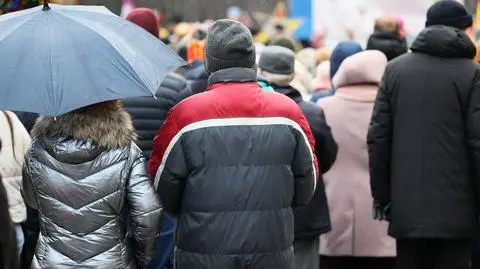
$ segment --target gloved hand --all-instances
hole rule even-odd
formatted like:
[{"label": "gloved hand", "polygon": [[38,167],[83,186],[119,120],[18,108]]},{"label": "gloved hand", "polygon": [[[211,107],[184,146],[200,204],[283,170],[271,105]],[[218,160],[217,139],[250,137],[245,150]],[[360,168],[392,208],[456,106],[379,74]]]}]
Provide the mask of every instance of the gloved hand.
[{"label": "gloved hand", "polygon": [[391,217],[390,212],[391,205],[392,204],[388,203],[386,205],[376,201],[374,201],[373,206],[373,217],[375,220],[384,221],[391,221]]}]

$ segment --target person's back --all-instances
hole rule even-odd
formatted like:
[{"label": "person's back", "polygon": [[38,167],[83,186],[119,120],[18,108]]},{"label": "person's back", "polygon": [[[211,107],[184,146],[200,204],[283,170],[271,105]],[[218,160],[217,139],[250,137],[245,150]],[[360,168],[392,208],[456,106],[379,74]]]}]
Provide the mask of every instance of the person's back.
[{"label": "person's back", "polygon": [[[149,165],[150,173],[155,176],[155,184],[167,211],[178,216],[175,263],[178,269],[223,268],[289,268],[293,268],[293,258],[294,220],[292,206],[306,205],[312,196],[318,171],[313,151],[314,143],[308,124],[295,102],[278,93],[264,91],[256,81],[255,57],[251,35],[246,27],[230,20],[221,20],[214,24],[209,32],[207,51],[207,68],[212,74],[209,80],[209,90],[186,99],[174,107],[154,141],[154,150]],[[237,54],[233,53],[232,44],[238,44]],[[225,42],[221,48],[214,44],[221,44],[222,37]],[[224,61],[225,54],[233,58]]]},{"label": "person's back", "polygon": [[[480,103],[478,84],[480,77],[478,65],[472,61],[476,51],[469,37],[462,31],[472,23],[469,15],[449,20],[434,15],[443,11],[453,14],[452,9],[461,14],[462,7],[453,1],[440,1],[429,9],[427,27],[419,35],[411,47],[413,53],[400,56],[388,65],[376,102],[368,136],[372,191],[377,207],[390,207],[388,217],[390,221],[389,233],[397,239],[397,249],[400,268],[422,268],[420,264],[411,264],[413,254],[425,258],[429,255],[436,257],[435,268],[453,268],[453,259],[457,259],[458,268],[467,268],[470,245],[470,240],[478,231],[478,176],[475,172],[478,168],[479,137],[477,108]],[[438,25],[444,23],[456,23],[450,26]]]},{"label": "person's back", "polygon": [[153,242],[158,232],[158,222],[161,209],[147,174],[145,160],[140,150],[133,142],[135,136],[130,117],[116,102],[107,102],[76,110],[56,118],[48,117],[41,117],[32,131],[34,141],[26,157],[26,165],[24,169],[23,190],[26,202],[40,213],[40,234],[32,268],[72,268],[80,266],[84,268],[144,268],[151,257],[153,249]]},{"label": "person's back", "polygon": [[413,53],[401,57],[388,66],[385,79],[391,96],[392,126],[393,137],[392,142],[391,168],[392,200],[397,201],[392,209],[392,215],[412,216],[405,218],[394,218],[391,224],[390,233],[395,236],[462,237],[471,235],[476,229],[476,190],[472,172],[472,163],[470,159],[466,129],[470,96],[479,72],[478,65],[471,60],[475,53],[475,47],[465,42],[468,37],[453,28],[444,26],[434,26],[422,32],[412,46]]},{"label": "person's back", "polygon": [[[277,46],[268,46],[263,49],[258,62],[258,74],[266,80],[276,92],[280,93],[288,97],[295,102],[303,113],[312,131],[312,134],[315,140],[315,146],[314,150],[322,173],[326,173],[334,163],[338,149],[337,145],[333,137],[329,126],[326,121],[324,112],[321,108],[310,102],[304,101],[300,92],[291,85],[295,75],[295,54],[288,48]],[[328,205],[323,180],[319,175],[319,182],[312,198],[307,206],[295,208],[294,213],[294,225],[295,229],[294,250],[294,268],[299,269],[303,269],[318,268],[320,263],[319,258],[319,243],[320,235],[329,232],[331,228]]]}]

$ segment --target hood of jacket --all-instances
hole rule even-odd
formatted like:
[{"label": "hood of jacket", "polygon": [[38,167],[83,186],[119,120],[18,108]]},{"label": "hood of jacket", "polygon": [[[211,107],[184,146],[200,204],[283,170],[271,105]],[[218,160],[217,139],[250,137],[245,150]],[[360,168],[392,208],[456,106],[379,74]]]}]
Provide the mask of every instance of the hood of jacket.
[{"label": "hood of jacket", "polygon": [[368,51],[364,51],[351,56],[344,60],[333,79],[333,84],[336,89],[344,86],[364,84],[370,84],[379,85],[387,64],[387,58],[382,52],[375,50],[370,50]]},{"label": "hood of jacket", "polygon": [[349,57],[343,62],[333,80],[333,84],[336,89],[335,95],[342,98],[356,101],[367,102],[373,102],[377,93],[378,87],[384,73],[387,63],[387,58],[382,52],[375,50],[368,50],[356,54]]},{"label": "hood of jacket", "polygon": [[418,52],[444,58],[468,58],[473,59],[476,54],[476,49],[474,44],[464,31],[451,27],[440,25],[436,25],[425,28],[417,37],[410,48],[414,52]]},{"label": "hood of jacket", "polygon": [[344,42],[340,42],[335,48],[331,55],[330,60],[330,77],[333,78],[338,70],[343,61],[348,57],[361,51],[362,51],[360,44],[350,41],[346,41]]},{"label": "hood of jacket", "polygon": [[40,142],[47,151],[58,160],[79,163],[93,159],[99,154],[106,149],[114,149],[129,146],[136,137],[134,129],[130,115],[119,105],[114,108],[101,105],[91,107],[73,111],[57,117],[41,116],[33,128],[32,133],[32,137]]},{"label": "hood of jacket", "polygon": [[388,32],[374,32],[369,38],[367,44],[367,50],[378,50],[384,53],[389,61],[399,56],[408,52],[408,47],[405,39],[397,37],[394,33]]}]

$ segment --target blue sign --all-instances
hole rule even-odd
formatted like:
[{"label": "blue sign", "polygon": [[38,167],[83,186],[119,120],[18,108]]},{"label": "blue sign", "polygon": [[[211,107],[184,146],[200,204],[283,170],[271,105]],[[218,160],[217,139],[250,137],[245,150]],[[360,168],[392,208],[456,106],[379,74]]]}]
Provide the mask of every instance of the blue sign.
[{"label": "blue sign", "polygon": [[289,5],[290,13],[290,18],[301,19],[302,23],[295,33],[295,37],[298,39],[310,39],[312,35],[313,28],[312,9],[312,2],[315,0],[291,0]]}]

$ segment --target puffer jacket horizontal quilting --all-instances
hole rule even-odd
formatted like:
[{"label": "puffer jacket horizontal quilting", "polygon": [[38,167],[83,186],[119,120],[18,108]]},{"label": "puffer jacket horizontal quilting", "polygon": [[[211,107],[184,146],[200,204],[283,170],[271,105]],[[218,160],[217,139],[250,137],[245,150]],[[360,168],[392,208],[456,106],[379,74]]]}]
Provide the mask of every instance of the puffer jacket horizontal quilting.
[{"label": "puffer jacket horizontal quilting", "polygon": [[126,111],[130,113],[133,119],[133,123],[138,136],[136,143],[142,150],[145,156],[148,160],[152,150],[152,142],[155,135],[162,125],[170,109],[182,100],[193,94],[186,80],[178,75],[172,73],[167,75],[167,76],[156,93],[156,98],[150,97],[140,97],[127,99],[123,100]]}]

